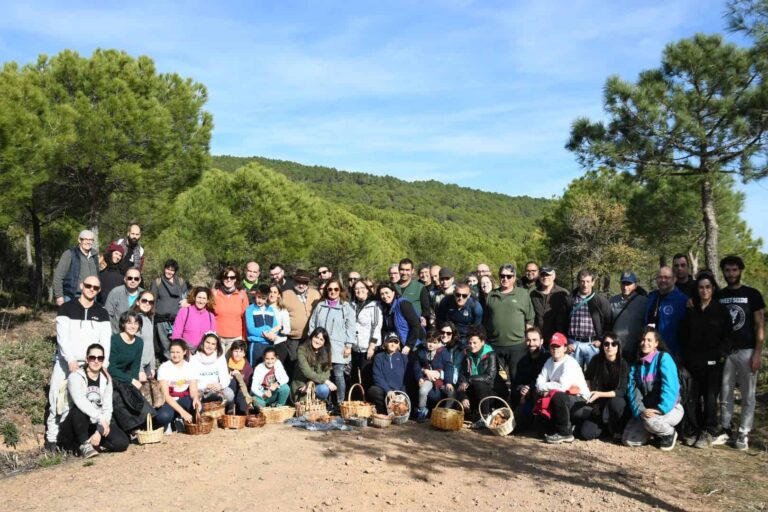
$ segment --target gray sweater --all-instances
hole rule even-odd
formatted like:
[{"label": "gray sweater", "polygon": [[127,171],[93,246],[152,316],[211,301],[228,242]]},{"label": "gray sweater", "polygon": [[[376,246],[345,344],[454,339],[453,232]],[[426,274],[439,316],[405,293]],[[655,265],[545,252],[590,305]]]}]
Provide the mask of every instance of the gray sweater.
[{"label": "gray sweater", "polygon": [[[115,288],[110,292],[104,307],[109,314],[111,326],[113,334],[119,333],[119,321],[121,314],[130,309],[129,300],[128,302],[129,294],[124,284]],[[144,290],[139,286],[136,293],[136,297]]]},{"label": "gray sweater", "polygon": [[[68,273],[72,262],[72,256],[71,249],[67,249],[62,255],[54,271],[53,280],[53,292],[55,298],[64,297],[64,280]],[[81,250],[78,249],[77,253],[80,259],[80,267],[78,279],[78,284],[86,278],[90,276],[99,276],[98,259],[98,253],[92,249],[89,256],[84,255]]]}]

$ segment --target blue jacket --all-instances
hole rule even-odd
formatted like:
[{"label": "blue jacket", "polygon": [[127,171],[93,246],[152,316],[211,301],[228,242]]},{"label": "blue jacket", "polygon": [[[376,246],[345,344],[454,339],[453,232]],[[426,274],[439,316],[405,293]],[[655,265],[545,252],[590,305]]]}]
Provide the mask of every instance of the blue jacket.
[{"label": "blue jacket", "polygon": [[437,318],[438,322],[443,322],[447,320],[453,322],[456,326],[462,339],[466,338],[467,331],[471,325],[481,325],[483,318],[483,309],[479,301],[473,297],[469,297],[463,308],[458,307],[455,296],[449,296],[440,302],[438,307]]},{"label": "blue jacket", "polygon": [[451,353],[446,347],[439,347],[436,351],[434,358],[430,361],[428,358],[428,349],[423,345],[417,348],[415,364],[412,367],[414,377],[416,382],[423,377],[422,371],[425,369],[442,371],[443,375],[440,381],[442,381],[441,385],[435,387],[440,388],[445,384],[454,384],[454,368]]},{"label": "blue jacket", "polygon": [[271,305],[266,305],[261,308],[253,304],[247,308],[245,313],[247,336],[247,341],[254,343],[265,344],[271,343],[264,337],[264,332],[268,331],[275,327],[278,322],[276,312]]},{"label": "blue jacket", "polygon": [[661,337],[667,345],[671,354],[678,359],[682,355],[681,346],[679,341],[678,332],[680,325],[686,314],[686,307],[688,300],[688,296],[675,287],[670,293],[663,297],[659,297],[659,291],[655,290],[649,294],[646,305],[645,324],[653,323],[651,321],[658,302],[658,316],[655,328],[661,333]]},{"label": "blue jacket", "polygon": [[398,351],[391,355],[385,352],[381,352],[374,357],[373,366],[373,376],[374,384],[380,387],[386,392],[394,390],[401,391],[405,391],[405,377],[408,357]]},{"label": "blue jacket", "polygon": [[642,358],[632,365],[629,373],[627,395],[633,417],[638,417],[646,408],[657,409],[663,414],[669,413],[679,401],[680,386],[677,367],[672,357],[667,353],[658,351],[653,354]]},{"label": "blue jacket", "polygon": [[410,302],[397,296],[389,306],[383,304],[384,320],[382,331],[382,336],[394,332],[398,335],[403,344],[413,348],[422,344],[422,340],[425,338],[426,334],[420,323],[420,319]]}]

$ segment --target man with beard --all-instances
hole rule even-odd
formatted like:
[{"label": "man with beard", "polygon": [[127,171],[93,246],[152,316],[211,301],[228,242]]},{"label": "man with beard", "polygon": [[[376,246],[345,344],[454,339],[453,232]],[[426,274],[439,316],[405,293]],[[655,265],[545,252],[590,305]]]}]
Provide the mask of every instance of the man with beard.
[{"label": "man with beard", "polygon": [[[728,309],[732,322],[732,351],[727,357],[724,364],[721,394],[721,422],[724,432],[715,437],[712,444],[723,444],[731,438],[732,446],[739,450],[746,450],[748,446],[748,435],[753,425],[757,375],[762,363],[762,352],[765,334],[764,321],[765,303],[761,293],[757,290],[741,283],[742,273],[745,267],[742,258],[731,255],[721,259],[720,266],[728,286],[718,292],[717,299]],[[742,396],[740,425],[736,437],[729,436],[734,403],[734,391],[738,383]]]},{"label": "man with beard", "polygon": [[680,253],[674,255],[672,260],[673,264],[673,270],[675,274],[675,286],[689,297],[694,297],[698,296],[698,292],[696,282],[689,273],[689,265],[687,255]]},{"label": "man with beard", "polygon": [[421,326],[426,328],[430,317],[430,295],[426,288],[421,282],[413,280],[413,261],[407,258],[403,258],[398,265],[398,272],[400,276],[399,284],[401,296],[412,304],[416,312],[420,317]]},{"label": "man with beard", "polygon": [[550,354],[544,350],[541,332],[537,327],[526,328],[525,339],[527,353],[518,361],[510,399],[510,405],[514,411],[514,416],[516,423],[516,430],[521,431],[529,428],[534,424],[533,408],[537,398],[535,390],[535,382]]},{"label": "man with beard", "polygon": [[293,289],[294,287],[294,281],[291,279],[286,277],[283,265],[280,263],[272,263],[269,267],[269,273],[271,281],[279,287],[282,292]]},{"label": "man with beard", "polygon": [[124,275],[129,268],[134,268],[142,271],[144,260],[144,250],[139,241],[142,235],[140,226],[136,223],[131,223],[128,227],[126,238],[119,239],[116,243],[123,247],[125,253],[119,264],[119,268]]},{"label": "man with beard", "polygon": [[568,345],[567,350],[578,362],[580,367],[584,369],[599,351],[599,346],[604,334],[610,326],[612,321],[612,313],[607,298],[594,290],[594,275],[590,270],[582,269],[577,274],[578,287],[569,297]]},{"label": "man with beard", "polygon": [[536,288],[538,282],[540,270],[539,265],[533,261],[528,261],[525,266],[525,276],[521,279],[520,286],[530,292],[532,290]]},{"label": "man with beard", "polygon": [[535,325],[538,329],[542,340],[549,340],[555,332],[565,332],[568,325],[568,290],[556,284],[556,272],[553,267],[545,266],[539,270],[539,285],[530,291],[530,296],[535,314]]}]

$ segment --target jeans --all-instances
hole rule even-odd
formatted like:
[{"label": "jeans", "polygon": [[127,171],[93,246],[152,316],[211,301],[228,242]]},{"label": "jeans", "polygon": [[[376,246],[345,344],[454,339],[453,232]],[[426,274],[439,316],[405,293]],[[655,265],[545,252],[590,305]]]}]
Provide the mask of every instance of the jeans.
[{"label": "jeans", "polygon": [[[168,404],[166,403],[157,410],[157,414],[153,420],[156,429],[159,426],[165,427],[178,417],[179,417],[179,413]],[[191,414],[194,414],[192,400],[188,395],[177,399],[177,404],[181,406],[186,411]]]},{"label": "jeans", "polygon": [[[73,404],[64,420],[60,425],[59,442],[65,447],[70,449],[78,447],[88,441],[91,436],[95,433],[99,425],[91,422],[89,417]],[[121,452],[125,451],[130,443],[128,436],[122,431],[113,419],[110,423],[109,428],[109,435],[105,437],[102,435],[100,446],[111,452]]]},{"label": "jeans", "polygon": [[325,384],[317,384],[315,390],[317,400],[326,400],[329,396],[331,391],[329,387]]},{"label": "jeans", "polygon": [[623,432],[622,441],[625,445],[632,446],[639,445],[647,443],[651,435],[660,436],[665,436],[672,435],[675,431],[675,426],[683,419],[683,408],[681,404],[676,404],[672,410],[664,415],[655,415],[648,418],[638,417],[634,417],[630,419]]},{"label": "jeans", "polygon": [[160,351],[161,351],[163,360],[166,361],[170,359],[170,354],[169,352],[171,337],[170,333],[172,332],[173,322],[156,322],[155,327],[156,339],[158,343]]},{"label": "jeans", "polygon": [[346,398],[346,376],[344,372],[346,364],[342,363],[332,363],[332,370],[334,382],[337,386],[336,395],[337,404],[341,404]]},{"label": "jeans", "polygon": [[276,390],[272,392],[270,397],[267,398],[254,396],[254,400],[259,408],[263,408],[274,405],[280,406],[285,405],[290,394],[290,389],[288,384],[283,384]]},{"label": "jeans", "polygon": [[248,342],[248,357],[250,366],[255,369],[261,362],[263,358],[263,352],[271,345],[264,343],[252,342]]},{"label": "jeans", "polygon": [[582,369],[585,369],[593,357],[599,353],[599,347],[594,346],[592,342],[580,342],[570,338],[568,340],[568,344],[574,346],[574,350],[571,355],[576,359]]},{"label": "jeans", "polygon": [[751,358],[755,349],[741,349],[735,351],[726,358],[723,370],[721,393],[721,427],[730,428],[733,414],[734,402],[734,391],[737,383],[740,389],[742,398],[741,403],[741,419],[738,433],[748,434],[753,425],[754,417],[757,374],[751,371]]}]

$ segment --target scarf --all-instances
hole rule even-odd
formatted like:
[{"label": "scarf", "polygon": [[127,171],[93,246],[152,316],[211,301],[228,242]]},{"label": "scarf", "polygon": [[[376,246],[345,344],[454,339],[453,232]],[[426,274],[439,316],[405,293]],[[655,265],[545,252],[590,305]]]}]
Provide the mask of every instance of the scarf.
[{"label": "scarf", "polygon": [[236,370],[242,372],[246,362],[245,358],[240,361],[241,362],[236,362],[231,356],[228,361],[228,368],[231,370]]}]

